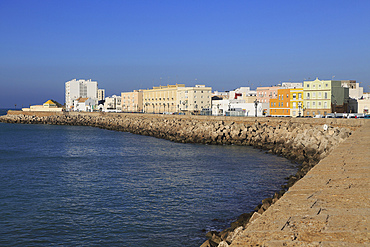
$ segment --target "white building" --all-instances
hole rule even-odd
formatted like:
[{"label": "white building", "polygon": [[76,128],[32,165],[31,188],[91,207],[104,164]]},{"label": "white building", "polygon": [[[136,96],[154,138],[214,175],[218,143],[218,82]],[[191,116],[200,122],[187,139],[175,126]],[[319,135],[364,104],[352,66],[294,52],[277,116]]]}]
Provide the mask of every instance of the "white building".
[{"label": "white building", "polygon": [[297,82],[283,82],[281,85],[282,88],[290,88],[292,89],[297,88],[301,88],[303,87],[303,83]]},{"label": "white building", "polygon": [[199,112],[203,109],[211,108],[211,103],[212,89],[211,87],[207,87],[204,85],[195,85],[195,87],[181,87],[177,88],[177,107],[179,112]]},{"label": "white building", "polygon": [[109,112],[122,112],[122,107],[121,96],[113,95],[109,97],[107,97],[105,98],[104,109],[104,111]]},{"label": "white building", "polygon": [[239,116],[254,117],[256,113],[256,109],[257,111],[257,116],[259,117],[263,116],[263,110],[262,103],[257,103],[257,109],[255,103],[246,103],[245,100],[241,100],[235,99],[229,100],[225,99],[223,100],[213,100],[212,103],[212,115],[217,116]]},{"label": "white building", "polygon": [[73,110],[76,111],[81,111],[92,112],[94,108],[96,103],[96,99],[86,98],[79,97],[73,101]]},{"label": "white building", "polygon": [[65,83],[65,95],[66,111],[68,111],[72,110],[73,105],[73,101],[79,98],[90,98],[90,99],[95,101],[93,108],[97,103],[98,97],[98,85],[97,81],[92,81],[91,79],[87,80],[81,80],[83,79],[78,80],[74,79]]}]

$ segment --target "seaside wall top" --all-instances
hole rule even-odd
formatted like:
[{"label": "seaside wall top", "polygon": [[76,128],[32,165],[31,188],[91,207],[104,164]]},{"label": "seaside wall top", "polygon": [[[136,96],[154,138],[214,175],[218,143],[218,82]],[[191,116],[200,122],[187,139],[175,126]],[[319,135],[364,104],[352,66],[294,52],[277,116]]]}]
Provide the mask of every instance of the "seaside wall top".
[{"label": "seaside wall top", "polygon": [[122,118],[128,117],[137,118],[151,118],[174,119],[172,118],[181,119],[192,119],[200,121],[218,121],[244,123],[253,123],[257,121],[261,123],[269,123],[269,125],[273,125],[289,121],[295,123],[304,123],[314,125],[322,125],[326,124],[331,126],[355,128],[355,129],[363,125],[370,120],[366,119],[354,119],[332,118],[295,118],[273,117],[240,117],[218,116],[185,115],[177,115],[155,114],[127,113],[116,113],[94,112],[35,112],[29,111],[29,112],[9,110],[7,115],[21,115],[38,116],[40,117],[45,116],[66,115],[75,116],[79,115],[88,116],[106,116]]}]

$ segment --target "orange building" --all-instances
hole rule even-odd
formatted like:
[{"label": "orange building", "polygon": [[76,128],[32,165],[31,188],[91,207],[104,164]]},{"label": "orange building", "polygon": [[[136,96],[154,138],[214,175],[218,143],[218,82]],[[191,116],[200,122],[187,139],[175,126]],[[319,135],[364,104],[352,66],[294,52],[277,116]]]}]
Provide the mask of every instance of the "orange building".
[{"label": "orange building", "polygon": [[277,92],[277,97],[274,99],[270,99],[270,115],[273,116],[290,116],[290,89],[278,89]]}]

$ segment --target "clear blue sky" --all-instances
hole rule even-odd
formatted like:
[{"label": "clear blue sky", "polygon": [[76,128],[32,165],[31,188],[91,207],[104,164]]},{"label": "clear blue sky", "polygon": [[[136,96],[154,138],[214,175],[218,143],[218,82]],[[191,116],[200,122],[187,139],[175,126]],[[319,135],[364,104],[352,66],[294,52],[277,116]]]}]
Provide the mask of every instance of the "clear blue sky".
[{"label": "clear blue sky", "polygon": [[302,81],[309,78],[332,79],[355,79],[369,92],[370,81],[370,1],[362,0],[254,1],[158,0],[148,1],[134,0],[130,1],[26,0],[0,0],[0,108],[42,103],[51,98],[64,104],[64,83],[72,78],[97,80],[100,88],[105,88],[107,95],[160,85],[184,83],[188,86],[205,84],[217,90],[232,90],[241,86],[271,86],[283,81]]}]

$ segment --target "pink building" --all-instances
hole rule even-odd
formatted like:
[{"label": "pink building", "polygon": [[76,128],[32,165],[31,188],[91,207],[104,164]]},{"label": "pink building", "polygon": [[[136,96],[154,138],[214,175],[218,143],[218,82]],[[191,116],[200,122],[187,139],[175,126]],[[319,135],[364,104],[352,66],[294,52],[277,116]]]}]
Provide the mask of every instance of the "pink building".
[{"label": "pink building", "polygon": [[257,93],[257,100],[261,103],[269,103],[270,101],[270,99],[276,99],[278,94],[277,92],[280,87],[275,86],[273,87],[257,87],[256,91]]}]

